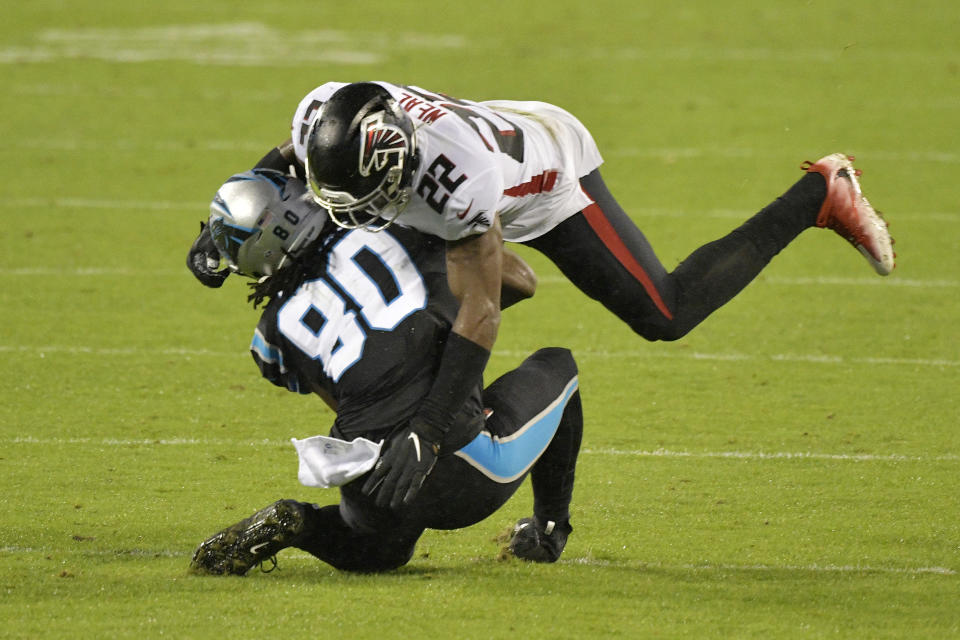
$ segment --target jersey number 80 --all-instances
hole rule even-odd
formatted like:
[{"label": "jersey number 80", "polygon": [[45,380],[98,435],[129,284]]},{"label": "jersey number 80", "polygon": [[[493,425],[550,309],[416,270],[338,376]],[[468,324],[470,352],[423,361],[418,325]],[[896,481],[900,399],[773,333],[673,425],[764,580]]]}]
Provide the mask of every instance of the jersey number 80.
[{"label": "jersey number 80", "polygon": [[[345,235],[331,250],[327,271],[320,278],[303,283],[292,298],[285,302],[278,312],[278,329],[288,340],[309,357],[321,361],[325,375],[335,382],[362,357],[368,330],[392,331],[409,315],[427,306],[427,291],[421,274],[401,244],[389,234],[355,230]],[[349,309],[347,300],[339,292],[346,294],[359,312]]]}]

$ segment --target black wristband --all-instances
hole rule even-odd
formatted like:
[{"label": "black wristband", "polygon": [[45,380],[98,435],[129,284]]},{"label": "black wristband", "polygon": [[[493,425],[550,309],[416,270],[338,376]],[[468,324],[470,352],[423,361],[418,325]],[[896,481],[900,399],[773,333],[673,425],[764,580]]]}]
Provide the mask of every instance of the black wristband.
[{"label": "black wristband", "polygon": [[489,350],[458,334],[451,332],[447,339],[435,380],[430,392],[418,409],[417,416],[443,433],[449,430],[459,412],[470,395],[482,382],[482,374],[490,355]]}]

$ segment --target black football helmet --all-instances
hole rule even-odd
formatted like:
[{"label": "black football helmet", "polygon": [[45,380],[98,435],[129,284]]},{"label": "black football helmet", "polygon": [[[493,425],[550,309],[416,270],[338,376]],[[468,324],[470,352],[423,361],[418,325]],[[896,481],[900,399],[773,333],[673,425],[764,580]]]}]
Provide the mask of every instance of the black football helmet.
[{"label": "black football helmet", "polygon": [[308,134],[305,166],[309,185],[317,203],[328,210],[331,218],[337,225],[347,229],[364,228],[375,232],[386,228],[401,214],[412,194],[411,177],[416,167],[417,157],[413,122],[387,90],[377,84],[366,82],[346,85],[334,93],[320,108]]}]

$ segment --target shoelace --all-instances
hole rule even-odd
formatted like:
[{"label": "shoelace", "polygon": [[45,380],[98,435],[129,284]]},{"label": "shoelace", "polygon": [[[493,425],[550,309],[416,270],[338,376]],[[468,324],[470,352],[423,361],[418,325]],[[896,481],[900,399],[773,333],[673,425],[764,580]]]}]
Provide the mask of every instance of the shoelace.
[{"label": "shoelace", "polygon": [[[259,569],[263,573],[270,573],[275,570],[279,570],[278,563],[275,555],[273,555],[258,564]],[[269,561],[273,564],[269,569],[264,568],[265,563]]]}]

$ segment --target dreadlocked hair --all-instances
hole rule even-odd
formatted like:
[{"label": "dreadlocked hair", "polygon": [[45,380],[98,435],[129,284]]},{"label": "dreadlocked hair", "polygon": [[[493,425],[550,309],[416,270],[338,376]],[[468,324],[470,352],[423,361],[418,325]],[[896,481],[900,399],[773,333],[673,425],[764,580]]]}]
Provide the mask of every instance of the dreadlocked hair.
[{"label": "dreadlocked hair", "polygon": [[335,243],[347,232],[328,220],[318,237],[294,252],[285,252],[288,259],[287,264],[274,274],[248,284],[252,291],[248,296],[248,300],[256,308],[260,305],[284,294],[284,292],[293,293],[305,279],[312,277],[326,269],[330,253]]}]

